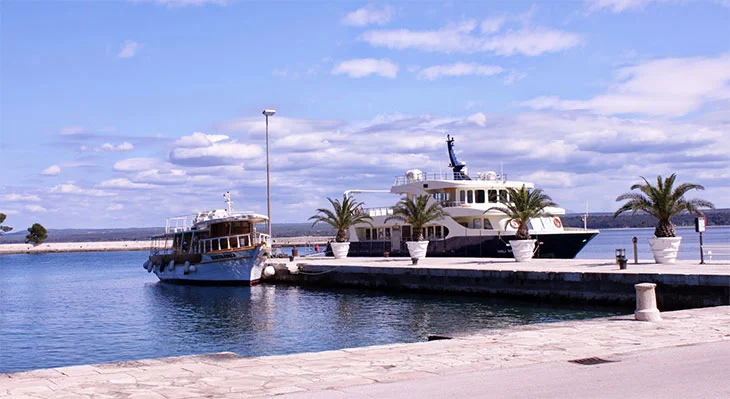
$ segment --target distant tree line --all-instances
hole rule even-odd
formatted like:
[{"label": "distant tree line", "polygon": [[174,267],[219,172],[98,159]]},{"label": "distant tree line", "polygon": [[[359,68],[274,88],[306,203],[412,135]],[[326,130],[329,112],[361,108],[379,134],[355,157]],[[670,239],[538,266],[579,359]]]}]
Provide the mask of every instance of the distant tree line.
[{"label": "distant tree line", "polygon": [[[588,223],[589,228],[603,229],[610,228],[652,228],[656,226],[657,221],[654,217],[645,214],[627,215],[621,215],[615,218],[611,213],[597,213],[595,214],[589,214]],[[730,226],[730,209],[704,210],[708,226]],[[578,214],[569,214],[562,217],[561,218],[565,227],[583,227],[582,215]],[[672,220],[675,225],[680,226],[694,226],[695,215],[682,214],[676,217]]]}]

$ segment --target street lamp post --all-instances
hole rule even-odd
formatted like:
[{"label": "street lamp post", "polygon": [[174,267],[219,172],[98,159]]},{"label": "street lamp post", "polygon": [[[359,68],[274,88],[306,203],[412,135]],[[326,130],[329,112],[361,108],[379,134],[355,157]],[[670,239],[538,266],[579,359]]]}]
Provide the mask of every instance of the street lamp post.
[{"label": "street lamp post", "polygon": [[271,240],[272,239],[271,218],[270,193],[270,174],[269,151],[269,135],[268,131],[269,121],[269,116],[273,116],[276,111],[272,109],[266,109],[262,112],[266,119],[266,169],[267,191],[267,232]]}]

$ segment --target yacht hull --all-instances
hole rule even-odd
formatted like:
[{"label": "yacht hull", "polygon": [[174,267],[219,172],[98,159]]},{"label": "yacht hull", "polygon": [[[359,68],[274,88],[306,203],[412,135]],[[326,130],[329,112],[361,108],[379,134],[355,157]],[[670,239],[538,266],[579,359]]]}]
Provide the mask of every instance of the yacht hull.
[{"label": "yacht hull", "polygon": [[[430,243],[428,248],[427,257],[472,257],[495,258],[513,258],[513,253],[507,242],[516,239],[514,235],[493,235],[489,236],[462,236],[443,239],[430,239]],[[574,258],[586,244],[599,233],[595,231],[554,234],[536,234],[532,236],[537,240],[535,258],[546,258],[569,259]],[[349,257],[382,257],[386,251],[393,257],[408,256],[408,251],[405,245],[401,245],[401,250],[393,250],[391,241],[363,241],[359,242],[351,242]]]},{"label": "yacht hull", "polygon": [[[161,282],[173,284],[200,285],[254,285],[259,282],[267,256],[267,251],[263,250],[262,246],[249,249],[216,253],[202,254],[197,262],[189,262],[187,267],[185,259],[178,256],[165,262],[166,259],[150,259],[155,264],[152,270]],[[175,265],[170,269],[171,261]]]}]

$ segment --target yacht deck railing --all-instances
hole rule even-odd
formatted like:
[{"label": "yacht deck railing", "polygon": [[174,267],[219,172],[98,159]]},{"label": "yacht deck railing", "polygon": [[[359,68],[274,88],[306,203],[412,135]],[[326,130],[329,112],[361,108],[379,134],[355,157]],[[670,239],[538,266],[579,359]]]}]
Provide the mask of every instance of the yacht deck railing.
[{"label": "yacht deck railing", "polygon": [[239,235],[224,236],[200,240],[198,243],[198,253],[204,254],[210,252],[237,249],[258,245],[263,243],[267,246],[271,247],[271,237],[267,234],[257,232],[255,233],[251,233]]},{"label": "yacht deck railing", "polygon": [[[413,173],[408,173],[405,175],[400,175],[395,177],[393,185],[402,185],[414,182],[421,181],[446,180],[451,181],[460,180],[462,179],[456,179],[453,172],[428,173],[417,172]],[[507,175],[505,174],[500,175],[493,172],[478,172],[475,176],[467,175],[471,180],[482,181],[498,181],[503,182],[507,180]]]}]

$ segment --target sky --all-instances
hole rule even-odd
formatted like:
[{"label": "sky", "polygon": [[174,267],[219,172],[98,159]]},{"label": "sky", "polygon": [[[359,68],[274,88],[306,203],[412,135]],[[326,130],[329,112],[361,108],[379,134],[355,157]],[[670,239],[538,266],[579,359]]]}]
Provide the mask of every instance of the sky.
[{"label": "sky", "polygon": [[[471,172],[503,170],[509,179],[532,182],[570,212],[612,212],[621,205],[614,200],[641,179],[678,173],[678,181],[704,185],[706,190],[688,195],[709,200],[719,208],[730,208],[730,0],[470,1],[431,1],[383,2],[186,0],[78,1],[0,1],[0,212],[9,215],[5,223],[19,230],[38,222],[49,228],[162,227],[164,218],[224,207],[223,194],[230,190],[236,209],[266,213],[266,136],[263,109],[276,109],[269,123],[272,222],[303,222],[347,189],[387,189],[410,168],[430,172],[448,172],[447,134],[454,136],[458,156]],[[395,195],[358,195],[366,206],[389,206],[399,200]]]}]

